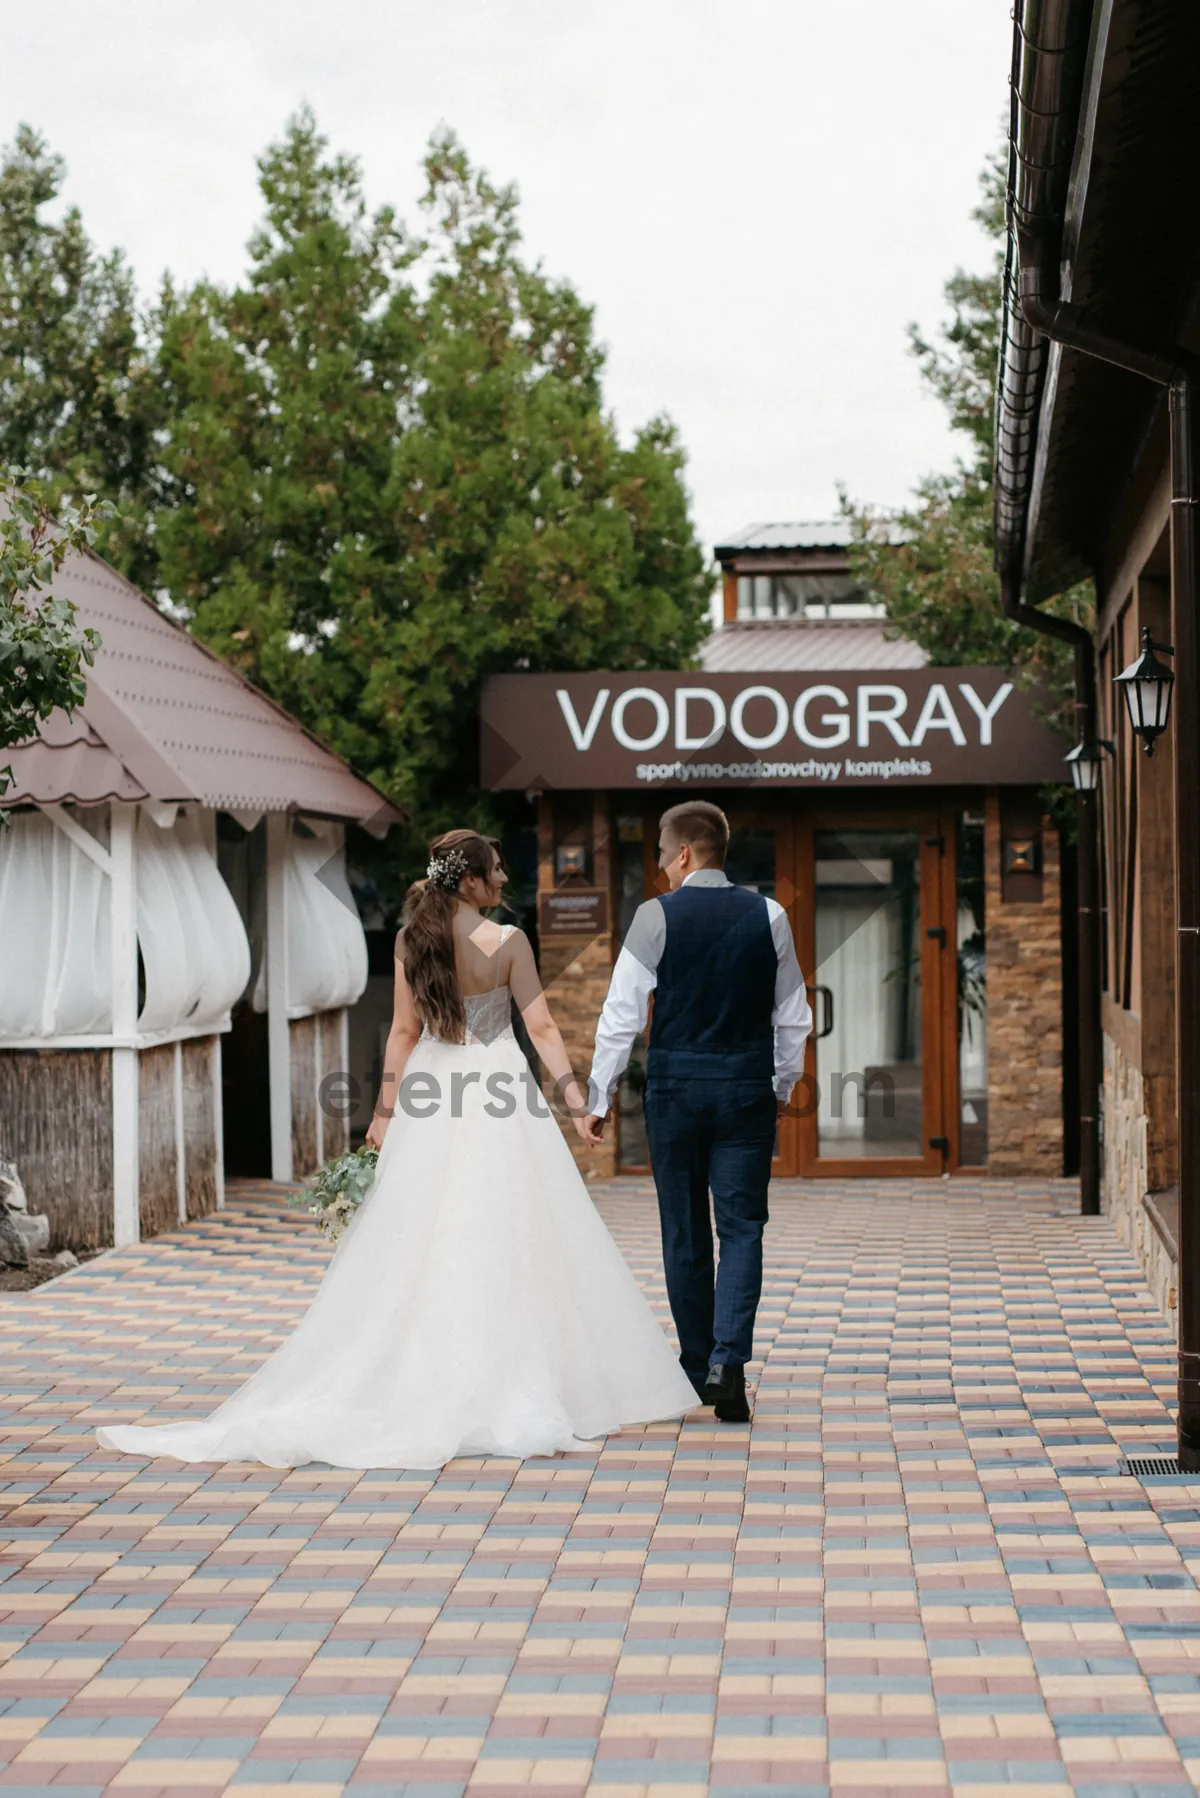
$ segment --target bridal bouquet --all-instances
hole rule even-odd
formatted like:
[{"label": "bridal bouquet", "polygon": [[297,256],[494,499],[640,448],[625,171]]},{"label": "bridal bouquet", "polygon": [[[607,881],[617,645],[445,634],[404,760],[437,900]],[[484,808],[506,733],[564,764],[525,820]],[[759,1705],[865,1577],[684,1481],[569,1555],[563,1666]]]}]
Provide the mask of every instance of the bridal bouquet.
[{"label": "bridal bouquet", "polygon": [[318,1219],[320,1229],[330,1240],[336,1242],[357,1210],[365,1200],[375,1178],[378,1150],[365,1146],[357,1150],[345,1152],[322,1167],[311,1186],[289,1198],[289,1205],[305,1208]]}]

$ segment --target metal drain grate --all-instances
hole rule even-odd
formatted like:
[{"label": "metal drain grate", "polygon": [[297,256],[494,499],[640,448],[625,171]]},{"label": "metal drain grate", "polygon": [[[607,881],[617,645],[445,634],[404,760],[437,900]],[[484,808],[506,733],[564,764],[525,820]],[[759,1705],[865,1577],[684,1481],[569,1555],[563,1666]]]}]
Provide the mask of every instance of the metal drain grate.
[{"label": "metal drain grate", "polygon": [[1119,1473],[1137,1478],[1178,1476],[1181,1472],[1178,1456],[1174,1455],[1165,1456],[1123,1457],[1119,1463]]}]

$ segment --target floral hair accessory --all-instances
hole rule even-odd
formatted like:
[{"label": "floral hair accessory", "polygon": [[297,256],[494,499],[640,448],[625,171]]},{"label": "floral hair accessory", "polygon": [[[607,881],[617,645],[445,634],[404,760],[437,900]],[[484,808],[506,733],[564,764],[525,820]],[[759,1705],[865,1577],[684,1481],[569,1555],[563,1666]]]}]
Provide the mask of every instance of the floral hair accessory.
[{"label": "floral hair accessory", "polygon": [[452,849],[439,856],[434,856],[428,863],[426,872],[428,880],[435,886],[443,890],[452,892],[456,890],[461,880],[468,870],[468,858],[461,849]]}]

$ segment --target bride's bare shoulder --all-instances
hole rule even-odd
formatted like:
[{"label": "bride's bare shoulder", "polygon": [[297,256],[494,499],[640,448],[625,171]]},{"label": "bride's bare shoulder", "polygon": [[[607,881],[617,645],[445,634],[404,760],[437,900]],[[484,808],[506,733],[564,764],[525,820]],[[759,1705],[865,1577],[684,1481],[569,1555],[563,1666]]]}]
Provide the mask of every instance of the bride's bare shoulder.
[{"label": "bride's bare shoulder", "polygon": [[461,912],[455,920],[455,933],[485,954],[490,955],[509,937],[503,926],[490,919],[481,917],[472,920]]}]

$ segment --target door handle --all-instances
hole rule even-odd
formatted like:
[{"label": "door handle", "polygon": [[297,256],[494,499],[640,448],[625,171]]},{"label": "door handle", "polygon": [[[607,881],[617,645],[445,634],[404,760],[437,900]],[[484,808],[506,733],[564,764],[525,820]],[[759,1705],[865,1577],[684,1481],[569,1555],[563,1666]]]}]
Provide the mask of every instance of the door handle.
[{"label": "door handle", "polygon": [[934,926],[927,928],[926,934],[929,939],[937,940],[941,947],[945,948],[947,941],[947,931],[945,926]]},{"label": "door handle", "polygon": [[813,995],[820,995],[822,1000],[823,1021],[821,1027],[813,1032],[814,1040],[820,1040],[831,1034],[834,1027],[834,1001],[831,989],[824,985],[814,985],[811,989]]}]

